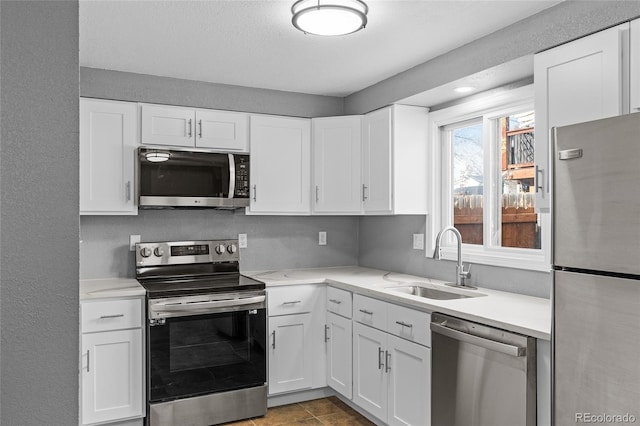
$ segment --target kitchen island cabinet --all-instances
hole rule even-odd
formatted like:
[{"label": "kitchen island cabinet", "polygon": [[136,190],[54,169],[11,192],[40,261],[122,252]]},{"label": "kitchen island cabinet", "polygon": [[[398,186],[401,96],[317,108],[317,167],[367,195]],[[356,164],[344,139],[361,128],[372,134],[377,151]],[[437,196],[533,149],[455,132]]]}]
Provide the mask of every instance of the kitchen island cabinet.
[{"label": "kitchen island cabinet", "polygon": [[138,143],[137,107],[136,103],[80,98],[80,126],[79,143],[80,165],[80,215],[137,215],[138,211],[135,199],[135,150]]}]

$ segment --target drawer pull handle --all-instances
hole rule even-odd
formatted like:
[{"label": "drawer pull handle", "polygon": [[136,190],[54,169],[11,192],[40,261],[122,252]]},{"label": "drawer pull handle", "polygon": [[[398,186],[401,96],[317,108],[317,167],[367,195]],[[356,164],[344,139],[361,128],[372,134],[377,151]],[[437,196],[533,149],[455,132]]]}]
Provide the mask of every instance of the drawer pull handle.
[{"label": "drawer pull handle", "polygon": [[364,309],[360,309],[359,311],[364,314],[367,315],[373,315],[374,313],[370,311]]},{"label": "drawer pull handle", "polygon": [[110,319],[124,317],[124,314],[114,314],[112,315],[106,315],[100,316],[100,319]]},{"label": "drawer pull handle", "polygon": [[87,350],[87,373],[91,372],[90,371],[90,350]]},{"label": "drawer pull handle", "polygon": [[328,332],[330,327],[327,325],[325,325],[325,331],[324,329],[325,335],[325,343],[331,338],[328,336]]},{"label": "drawer pull handle", "polygon": [[330,299],[329,301],[335,304],[341,304],[342,302],[342,301],[334,299]]},{"label": "drawer pull handle", "polygon": [[276,350],[276,332],[275,329],[272,333],[273,340],[272,343],[272,349]]},{"label": "drawer pull handle", "polygon": [[291,301],[281,303],[284,305],[291,305],[301,303],[301,301],[299,300],[295,300],[297,301]]},{"label": "drawer pull handle", "polygon": [[414,326],[412,324],[408,324],[401,321],[396,321],[396,324],[401,325],[402,327],[406,327],[411,328]]}]

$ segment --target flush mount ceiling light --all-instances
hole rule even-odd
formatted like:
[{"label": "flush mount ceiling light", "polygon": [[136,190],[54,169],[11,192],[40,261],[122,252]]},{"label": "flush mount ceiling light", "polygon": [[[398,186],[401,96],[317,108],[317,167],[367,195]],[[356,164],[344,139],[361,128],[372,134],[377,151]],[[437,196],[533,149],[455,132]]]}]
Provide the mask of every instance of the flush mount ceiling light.
[{"label": "flush mount ceiling light", "polygon": [[467,93],[471,92],[475,90],[475,88],[470,86],[462,86],[454,88],[454,91],[458,93]]},{"label": "flush mount ceiling light", "polygon": [[293,15],[292,20],[292,24],[301,31],[307,34],[326,36],[333,36],[350,34],[365,28],[367,21],[368,6],[361,0],[326,0],[324,3],[319,0],[298,0],[292,6],[291,11]]},{"label": "flush mount ceiling light", "polygon": [[154,162],[163,162],[168,160],[170,156],[171,155],[167,152],[159,151],[151,151],[144,154],[147,161]]}]

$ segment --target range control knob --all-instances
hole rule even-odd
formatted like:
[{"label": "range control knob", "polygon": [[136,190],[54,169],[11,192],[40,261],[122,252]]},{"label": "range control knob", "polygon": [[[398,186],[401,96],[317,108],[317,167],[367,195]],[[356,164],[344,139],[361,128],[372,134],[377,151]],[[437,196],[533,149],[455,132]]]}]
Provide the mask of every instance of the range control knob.
[{"label": "range control knob", "polygon": [[147,258],[150,256],[151,256],[152,252],[150,248],[146,247],[145,247],[141,249],[140,254],[142,257]]},{"label": "range control knob", "polygon": [[222,244],[215,246],[215,250],[218,255],[221,255],[225,253],[225,246]]},{"label": "range control knob", "polygon": [[163,248],[159,247],[157,247],[154,249],[154,253],[156,257],[161,257],[163,256],[165,252]]},{"label": "range control knob", "polygon": [[237,246],[234,244],[229,244],[231,245],[227,246],[227,251],[229,254],[233,254],[236,253],[237,249]]}]

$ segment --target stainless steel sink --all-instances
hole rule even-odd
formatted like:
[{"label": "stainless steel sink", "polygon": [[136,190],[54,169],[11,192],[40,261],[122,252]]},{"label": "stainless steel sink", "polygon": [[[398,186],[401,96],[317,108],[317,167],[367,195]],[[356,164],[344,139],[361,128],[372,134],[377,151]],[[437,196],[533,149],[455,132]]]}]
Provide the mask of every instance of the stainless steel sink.
[{"label": "stainless steel sink", "polygon": [[441,300],[448,300],[470,298],[484,296],[484,294],[478,293],[473,295],[447,291],[434,288],[416,285],[409,285],[407,286],[390,287],[389,290],[395,291],[401,293],[408,294],[430,299]]}]

